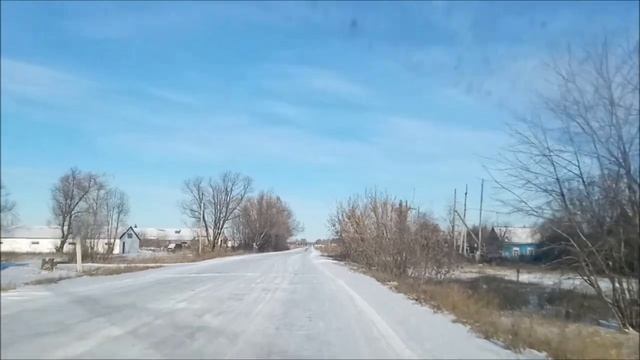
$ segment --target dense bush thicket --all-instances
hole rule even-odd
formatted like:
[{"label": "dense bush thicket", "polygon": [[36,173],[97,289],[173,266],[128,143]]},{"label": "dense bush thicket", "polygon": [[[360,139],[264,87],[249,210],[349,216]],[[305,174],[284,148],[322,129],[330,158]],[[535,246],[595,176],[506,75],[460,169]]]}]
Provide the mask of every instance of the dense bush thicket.
[{"label": "dense bush thicket", "polygon": [[334,215],[330,219],[330,226],[334,235],[342,248],[342,255],[348,260],[397,276],[410,275],[443,279],[456,269],[457,256],[450,238],[428,214],[421,213],[409,205],[407,201],[397,200],[389,195],[376,192],[365,192],[364,196],[354,196],[339,204]]}]

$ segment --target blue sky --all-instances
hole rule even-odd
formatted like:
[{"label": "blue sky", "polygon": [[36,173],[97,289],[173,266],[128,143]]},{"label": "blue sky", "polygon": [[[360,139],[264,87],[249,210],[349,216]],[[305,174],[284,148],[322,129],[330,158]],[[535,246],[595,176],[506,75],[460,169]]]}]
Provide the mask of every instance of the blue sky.
[{"label": "blue sky", "polygon": [[[544,62],[560,54],[567,45],[588,46],[604,35],[638,39],[638,3],[590,2],[495,3],[443,2],[307,3],[103,2],[2,2],[1,95],[1,179],[17,202],[21,223],[44,224],[49,218],[49,188],[71,166],[108,174],[113,183],[128,192],[131,202],[130,223],[157,227],[184,226],[185,220],[178,208],[182,180],[195,175],[215,175],[225,170],[239,171],[254,178],[256,189],[273,190],[289,203],[306,229],[302,236],[311,239],[328,236],[327,219],[337,201],[367,188],[377,188],[408,199],[442,217],[456,187],[470,186],[469,208],[478,208],[480,177],[488,177],[481,167],[508,142],[503,125],[517,115],[530,113],[532,96],[546,88]],[[525,220],[488,212],[488,221],[517,224]],[[493,188],[488,183],[486,209],[500,211]]]}]

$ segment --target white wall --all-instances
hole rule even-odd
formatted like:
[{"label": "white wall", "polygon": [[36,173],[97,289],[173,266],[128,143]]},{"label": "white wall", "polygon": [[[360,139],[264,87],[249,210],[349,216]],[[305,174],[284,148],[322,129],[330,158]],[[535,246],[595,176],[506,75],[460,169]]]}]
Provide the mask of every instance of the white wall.
[{"label": "white wall", "polygon": [[[87,240],[87,245],[91,246],[96,249],[97,253],[105,253],[108,249],[108,245],[110,241],[105,239],[98,239],[96,240]],[[114,243],[113,251],[114,255],[119,253],[118,241],[117,239]]]},{"label": "white wall", "polygon": [[[6,252],[29,253],[52,253],[56,251],[56,247],[60,244],[60,239],[40,239],[18,238],[1,238],[0,251]],[[88,240],[94,242],[96,249],[100,252],[105,252],[107,249],[107,240],[100,239],[102,240]],[[131,247],[131,251],[127,248],[127,252],[138,252],[138,242],[134,235],[134,239],[127,239],[130,240],[135,240],[125,246],[127,247]],[[64,252],[67,253],[75,250],[75,246],[69,244],[74,242],[74,240],[69,240],[65,245]],[[119,254],[121,250],[120,240],[116,240],[114,245],[113,254]]]},{"label": "white wall", "polygon": [[[41,239],[19,238],[1,238],[0,251],[7,252],[32,253],[52,253],[56,251],[56,247],[60,244],[60,239]],[[71,246],[67,243],[64,248],[65,253],[73,250],[73,246]]]},{"label": "white wall", "polygon": [[[140,241],[133,233],[129,228],[129,231],[124,234],[119,240],[118,247],[119,253],[122,253],[122,244],[124,244],[124,253],[136,253],[139,251]],[[128,234],[131,234],[131,238],[129,238]]]},{"label": "white wall", "polygon": [[[7,252],[32,253],[53,253],[60,242],[60,238],[1,238],[0,251]],[[114,240],[113,253],[118,254],[122,253],[122,247],[123,241],[125,246],[125,253],[138,253],[140,244],[138,237],[130,230],[123,235],[121,239]],[[105,239],[99,239],[97,240],[88,240],[86,244],[92,246],[99,252],[104,253],[108,248],[109,240]],[[75,240],[69,239],[65,245],[64,252],[75,251],[75,246],[69,243],[75,243]],[[127,237],[130,232],[131,238]]]}]

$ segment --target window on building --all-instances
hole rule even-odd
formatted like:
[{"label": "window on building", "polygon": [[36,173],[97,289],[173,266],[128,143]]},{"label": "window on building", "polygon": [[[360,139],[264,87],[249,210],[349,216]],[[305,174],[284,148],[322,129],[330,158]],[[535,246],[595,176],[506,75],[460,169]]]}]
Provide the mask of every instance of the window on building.
[{"label": "window on building", "polygon": [[38,245],[39,243],[39,241],[31,241],[31,245]]},{"label": "window on building", "polygon": [[131,239],[133,237],[132,233],[128,233],[127,236],[127,238]]},{"label": "window on building", "polygon": [[534,255],[534,248],[530,247],[528,248],[527,249],[527,255],[532,256]]},{"label": "window on building", "polygon": [[516,257],[518,257],[520,255],[519,250],[519,248],[513,248],[512,253],[513,251],[513,256]]}]

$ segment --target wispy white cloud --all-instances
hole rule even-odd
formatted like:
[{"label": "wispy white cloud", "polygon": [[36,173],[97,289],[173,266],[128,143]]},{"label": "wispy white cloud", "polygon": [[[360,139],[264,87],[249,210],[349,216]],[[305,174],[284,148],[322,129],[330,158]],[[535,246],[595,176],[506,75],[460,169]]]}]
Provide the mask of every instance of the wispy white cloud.
[{"label": "wispy white cloud", "polygon": [[309,166],[326,166],[339,165],[344,159],[345,154],[364,153],[367,145],[354,141],[342,141],[286,126],[269,126],[264,124],[224,121],[210,121],[180,131],[168,132],[161,130],[157,132],[134,132],[124,133],[111,137],[102,144],[108,149],[115,145],[124,149],[129,149],[137,155],[150,161],[168,159],[193,163],[227,162],[231,160],[247,163],[261,162],[266,163],[295,164]]},{"label": "wispy white cloud", "polygon": [[397,161],[404,157],[410,162],[420,159],[425,162],[437,161],[441,159],[448,161],[460,159],[468,161],[487,153],[488,144],[495,148],[506,141],[506,137],[502,132],[468,127],[423,119],[392,116],[377,126],[376,134],[372,140],[377,148],[381,148],[386,153],[394,153],[397,157],[392,160]]},{"label": "wispy white cloud", "polygon": [[307,85],[315,90],[336,95],[355,98],[361,98],[367,95],[370,92],[363,86],[342,76],[335,72],[327,70],[314,68],[302,68],[292,68],[291,71],[294,76],[299,76],[305,83]]},{"label": "wispy white cloud", "polygon": [[450,163],[459,163],[461,168],[453,171],[462,171],[462,164],[481,161],[480,156],[488,154],[487,149],[494,149],[506,141],[502,133],[485,130],[478,130],[421,119],[415,119],[392,116],[371,125],[364,131],[368,135],[360,139],[342,139],[296,128],[291,126],[269,125],[252,121],[246,123],[223,120],[207,121],[183,131],[168,132],[161,129],[156,132],[128,132],[105,139],[103,146],[110,148],[117,148],[148,161],[164,161],[168,159],[193,163],[226,163],[230,162],[272,164],[290,167],[302,166],[335,171],[364,171],[373,177],[384,177],[395,172],[387,169],[400,169],[411,172],[415,171],[417,163],[431,168],[435,172],[446,173]]},{"label": "wispy white cloud", "polygon": [[146,90],[148,93],[162,100],[166,100],[172,102],[180,104],[189,105],[193,105],[197,103],[195,98],[185,93],[169,89],[164,88],[152,87],[147,87]]},{"label": "wispy white cloud", "polygon": [[310,92],[333,98],[358,102],[363,101],[371,97],[374,93],[371,89],[339,72],[331,69],[313,66],[291,65],[275,65],[267,68],[277,77],[267,80],[270,87],[294,93],[302,91]]},{"label": "wispy white cloud", "polygon": [[84,95],[97,85],[93,82],[88,80],[71,74],[61,70],[57,70],[50,67],[3,57],[0,61],[2,73],[1,85],[3,94],[23,97],[31,99],[54,101],[58,101],[66,99],[73,100]]},{"label": "wispy white cloud", "polygon": [[270,100],[265,100],[258,103],[259,109],[268,113],[290,119],[298,119],[302,116],[307,113],[306,109],[300,106],[297,106],[289,102],[284,101],[280,100],[276,100],[268,99]]},{"label": "wispy white cloud", "polygon": [[136,36],[146,36],[150,34],[158,34],[164,32],[173,32],[181,28],[187,28],[198,22],[206,19],[206,14],[194,7],[182,6],[177,7],[161,3],[143,5],[134,3],[128,3],[116,4],[104,2],[94,4],[90,7],[67,4],[68,11],[72,16],[63,19],[62,22],[69,32],[85,37],[98,40],[121,40]]}]

